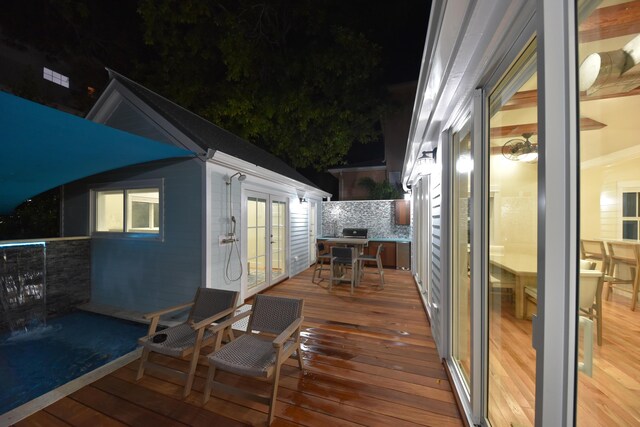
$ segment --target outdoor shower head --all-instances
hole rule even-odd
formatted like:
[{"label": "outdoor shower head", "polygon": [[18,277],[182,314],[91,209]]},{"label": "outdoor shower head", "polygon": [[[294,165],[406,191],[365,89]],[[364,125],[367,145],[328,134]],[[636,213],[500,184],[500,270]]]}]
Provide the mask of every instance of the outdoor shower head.
[{"label": "outdoor shower head", "polygon": [[238,181],[241,182],[245,180],[246,179],[246,175],[240,172],[236,172],[236,173],[230,176],[226,182],[227,185],[230,185],[232,180],[235,176],[238,176]]}]

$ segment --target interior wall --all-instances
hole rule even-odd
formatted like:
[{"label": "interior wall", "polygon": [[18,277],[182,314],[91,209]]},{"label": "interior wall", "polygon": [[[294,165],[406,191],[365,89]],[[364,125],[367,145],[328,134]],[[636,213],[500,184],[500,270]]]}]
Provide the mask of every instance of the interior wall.
[{"label": "interior wall", "polygon": [[624,188],[634,191],[640,191],[640,176],[638,172],[638,159],[628,159],[623,161],[619,161],[612,165],[598,166],[582,170],[581,177],[580,197],[581,201],[581,237],[597,239],[618,239],[622,238],[620,218],[621,206],[620,191]]},{"label": "interior wall", "polygon": [[537,247],[537,163],[526,163],[509,160],[501,155],[493,155],[490,159],[490,170],[492,187],[490,189],[490,197],[493,201],[493,215],[490,219],[489,232],[493,243],[506,253],[536,255]]}]

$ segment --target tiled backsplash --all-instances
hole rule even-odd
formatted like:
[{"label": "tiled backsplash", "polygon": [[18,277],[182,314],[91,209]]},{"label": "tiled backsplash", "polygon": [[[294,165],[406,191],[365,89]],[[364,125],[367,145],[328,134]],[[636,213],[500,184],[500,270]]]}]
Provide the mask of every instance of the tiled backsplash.
[{"label": "tiled backsplash", "polygon": [[395,204],[393,200],[377,200],[375,201],[335,201],[323,202],[322,217],[322,233],[324,237],[340,236],[343,228],[368,228],[368,238],[388,238],[411,239],[411,225],[397,225],[395,219]]}]

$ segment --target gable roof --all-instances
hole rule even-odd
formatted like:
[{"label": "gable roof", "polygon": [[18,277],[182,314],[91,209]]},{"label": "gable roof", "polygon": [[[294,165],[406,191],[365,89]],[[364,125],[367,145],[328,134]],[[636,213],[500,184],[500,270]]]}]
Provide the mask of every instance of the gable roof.
[{"label": "gable roof", "polygon": [[190,111],[159,95],[136,82],[108,68],[110,79],[115,79],[138,97],[149,106],[202,148],[205,152],[209,149],[219,151],[277,173],[307,185],[317,188],[317,186],[281,159],[261,148],[223,129]]}]

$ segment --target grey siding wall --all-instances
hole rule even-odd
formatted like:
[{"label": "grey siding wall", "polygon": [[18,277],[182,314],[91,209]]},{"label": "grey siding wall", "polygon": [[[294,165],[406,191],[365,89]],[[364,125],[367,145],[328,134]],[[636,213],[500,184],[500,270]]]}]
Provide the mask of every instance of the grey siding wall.
[{"label": "grey siding wall", "polygon": [[119,306],[124,308],[146,311],[164,307],[193,299],[196,288],[202,285],[202,192],[201,163],[197,160],[188,160],[138,174],[139,179],[164,178],[164,241],[152,241],[140,239],[126,239],[94,238],[92,263],[93,277],[93,302]]},{"label": "grey siding wall", "polygon": [[122,169],[94,176],[67,186],[65,190],[64,217],[64,232],[66,236],[90,233],[90,190],[105,184],[154,179],[164,179],[164,238],[160,240],[128,237],[101,237],[94,235],[92,241],[91,267],[92,273],[92,303],[112,306],[124,310],[149,311],[191,300],[196,288],[202,285],[202,163],[199,159],[156,162]]},{"label": "grey siding wall", "polygon": [[446,348],[442,342],[443,334],[442,330],[443,326],[442,318],[443,308],[442,288],[444,283],[443,278],[444,269],[443,265],[442,224],[442,187],[440,177],[432,174],[431,179],[432,186],[431,193],[432,239],[431,291],[431,304],[437,308],[431,317],[432,329],[433,336],[439,350]]},{"label": "grey siding wall", "polygon": [[290,276],[293,277],[306,269],[310,265],[309,256],[309,240],[308,217],[308,203],[301,204],[297,198],[292,198],[289,200],[290,212],[290,242],[291,248],[290,252],[291,256],[290,261]]}]

